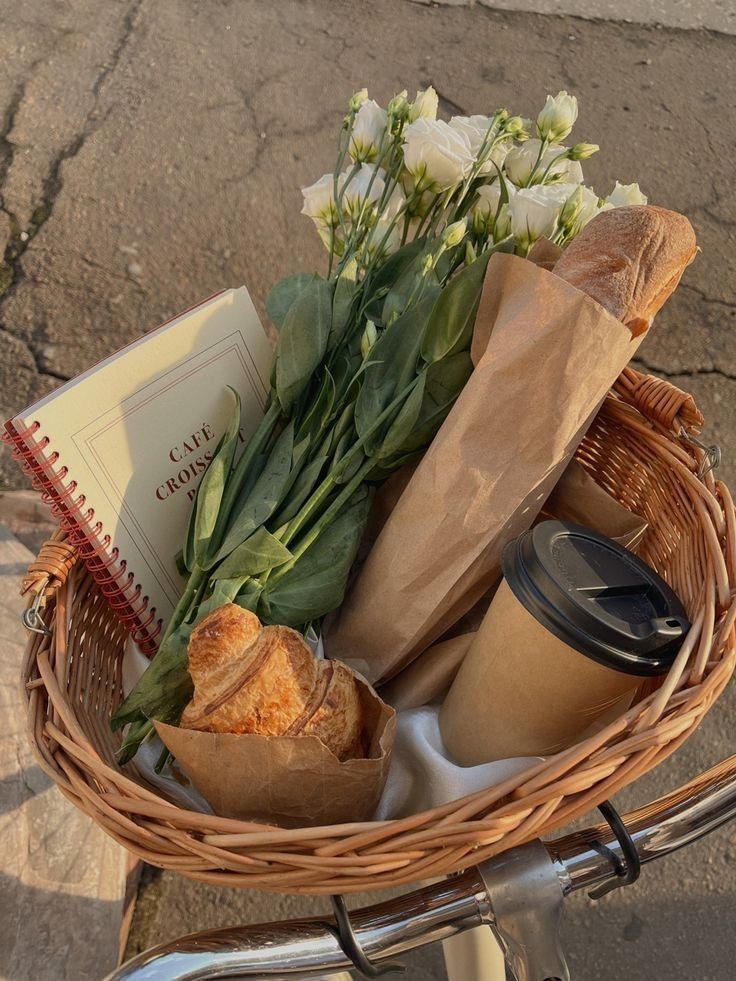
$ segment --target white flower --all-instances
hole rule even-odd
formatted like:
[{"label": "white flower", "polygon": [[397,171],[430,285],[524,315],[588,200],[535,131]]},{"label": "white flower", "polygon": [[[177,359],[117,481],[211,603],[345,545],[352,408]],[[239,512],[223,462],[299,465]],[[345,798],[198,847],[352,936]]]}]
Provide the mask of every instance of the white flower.
[{"label": "white flower", "polygon": [[418,191],[430,190],[438,193],[449,189],[460,183],[469,172],[473,164],[473,157],[467,136],[454,130],[444,121],[421,118],[406,126],[404,130],[405,145],[404,150],[405,167],[414,180]]},{"label": "white flower", "polygon": [[420,118],[426,118],[432,120],[436,119],[438,107],[438,97],[434,88],[430,86],[426,89],[417,91],[415,100],[411,105],[408,118],[410,123],[415,121]]},{"label": "white flower", "polygon": [[566,138],[571,131],[578,115],[577,99],[563,90],[555,96],[547,95],[545,106],[537,116],[537,131],[540,138],[554,142],[558,142]]},{"label": "white flower", "polygon": [[318,181],[308,187],[302,188],[304,201],[301,213],[309,216],[319,228],[328,228],[337,224],[338,216],[334,193],[334,178],[332,173],[323,175]]},{"label": "white flower", "polygon": [[[518,146],[514,146],[507,154],[504,165],[509,178],[519,187],[526,186],[537,163],[542,144],[539,139],[531,139]],[[548,166],[550,167],[547,177],[563,174],[568,182],[582,183],[583,173],[579,162],[569,160],[564,157],[567,148],[557,143],[547,147],[544,152],[534,174],[533,182],[540,182]]]},{"label": "white flower", "polygon": [[552,236],[556,229],[560,213],[569,194],[569,188],[564,185],[538,185],[527,188],[523,188],[516,192],[510,202],[511,229],[515,239],[520,245],[527,248],[538,239]]},{"label": "white flower", "polygon": [[364,247],[368,259],[380,250],[381,258],[394,252],[400,247],[400,233],[394,221],[380,217],[366,239]]},{"label": "white flower", "polygon": [[[500,180],[496,180],[489,184],[482,185],[477,192],[478,197],[471,210],[474,214],[479,213],[485,218],[494,218],[498,210],[501,197],[501,184]],[[517,189],[508,182],[506,182],[509,201]]]},{"label": "white flower", "polygon": [[390,194],[381,217],[387,220],[391,220],[395,219],[406,204],[406,197],[401,187],[398,185],[393,188]]},{"label": "white flower", "polygon": [[377,156],[382,142],[387,122],[387,112],[377,104],[374,100],[366,99],[360,106],[354,122],[349,147],[350,156],[357,162],[371,161]]},{"label": "white flower", "polygon": [[649,198],[641,192],[638,182],[622,186],[617,180],[614,189],[605,199],[605,203],[613,207],[618,207],[632,205],[646,205]]},{"label": "white flower", "polygon": [[375,205],[380,199],[385,188],[385,172],[371,164],[363,163],[357,173],[348,181],[346,174],[340,175],[339,187],[344,188],[342,192],[342,201],[345,209],[355,222],[367,210],[365,206],[369,203]]},{"label": "white flower", "polygon": [[[467,136],[473,156],[477,160],[487,133],[493,122],[490,117],[476,114],[468,117],[462,116],[455,116],[450,119],[449,126],[458,132],[463,133]],[[487,146],[484,154],[485,158],[483,163],[478,169],[479,174],[495,173],[494,161],[500,168],[503,164],[508,150],[508,143],[500,143],[489,152]],[[493,136],[490,136],[488,143],[492,142]]]}]

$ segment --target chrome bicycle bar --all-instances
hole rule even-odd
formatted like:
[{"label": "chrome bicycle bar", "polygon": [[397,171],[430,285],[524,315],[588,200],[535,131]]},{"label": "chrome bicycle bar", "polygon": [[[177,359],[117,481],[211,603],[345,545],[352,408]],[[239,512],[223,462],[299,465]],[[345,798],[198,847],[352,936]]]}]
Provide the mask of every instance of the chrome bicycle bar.
[{"label": "chrome bicycle bar", "polygon": [[[405,952],[485,924],[493,928],[519,981],[539,981],[547,977],[567,978],[564,959],[556,946],[556,924],[564,895],[617,877],[611,855],[622,858],[621,848],[608,825],[592,827],[541,845],[538,841],[504,853],[468,871],[381,904],[351,912],[350,918],[356,939],[371,962],[378,965]],[[144,952],[111,975],[109,981],[192,981],[220,977],[285,979],[322,977],[352,967],[330,919],[311,919],[237,927],[194,934]],[[673,793],[626,815],[624,819],[643,863],[658,859],[700,838],[736,817],[736,759],[734,755]],[[523,941],[532,930],[534,945]]]}]

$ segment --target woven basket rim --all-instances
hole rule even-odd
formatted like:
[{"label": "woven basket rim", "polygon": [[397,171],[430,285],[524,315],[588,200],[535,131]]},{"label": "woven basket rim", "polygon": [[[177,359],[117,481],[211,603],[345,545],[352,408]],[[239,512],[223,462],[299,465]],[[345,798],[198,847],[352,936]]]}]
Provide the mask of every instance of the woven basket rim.
[{"label": "woven basket rim", "polygon": [[[680,434],[698,432],[702,419],[691,397],[668,382],[625,369],[594,423],[606,438],[621,429],[637,447],[638,464],[664,468],[673,480],[672,512],[660,515],[662,541],[677,535],[673,514],[692,531],[691,553],[677,569],[689,591],[692,626],[675,665],[662,684],[597,734],[488,788],[409,817],[291,829],[205,814],[178,806],[135,779],[135,767],[115,768],[108,748],[113,737],[86,705],[104,672],[98,666],[82,683],[78,670],[83,645],[101,629],[110,648],[125,635],[81,564],[71,568],[48,602],[45,615],[52,638],[30,635],[22,671],[30,740],[40,764],[64,794],[125,847],[148,862],[201,881],[281,892],[346,892],[394,886],[459,870],[571,821],[662,761],[688,738],[725,687],[736,666],[736,518],[730,492],[711,472],[703,474],[701,445],[681,441]],[[589,469],[597,446],[583,441],[577,457]],[[616,488],[625,505],[637,486]]]}]

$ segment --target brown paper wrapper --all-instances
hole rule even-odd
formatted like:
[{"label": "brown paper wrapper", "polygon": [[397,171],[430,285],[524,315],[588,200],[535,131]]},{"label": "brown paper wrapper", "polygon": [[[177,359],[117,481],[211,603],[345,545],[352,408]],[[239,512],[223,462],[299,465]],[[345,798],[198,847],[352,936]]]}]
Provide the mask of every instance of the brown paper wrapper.
[{"label": "brown paper wrapper", "polygon": [[568,466],[543,507],[539,520],[552,518],[582,525],[604,535],[635,552],[648,526],[647,521],[639,515],[627,509],[604,490],[578,461],[573,459]]},{"label": "brown paper wrapper", "polygon": [[490,260],[471,350],[476,369],[380,533],[337,616],[328,627],[326,642],[330,655],[348,662],[374,682],[394,677],[470,609],[500,579],[499,560],[504,544],[532,525],[616,377],[632,357],[641,341],[592,299],[548,271],[516,256],[497,254]]},{"label": "brown paper wrapper", "polygon": [[[574,522],[605,535],[635,552],[648,526],[645,519],[630,511],[608,494],[590,475],[581,464],[574,459],[566,468],[539,515],[539,520],[555,519]],[[398,710],[416,707],[439,698],[450,686],[490,604],[495,591],[491,589],[449,632],[452,636],[441,640],[427,649],[381,689],[381,695]]]},{"label": "brown paper wrapper", "polygon": [[208,733],[155,723],[156,731],[183,771],[218,815],[288,828],[371,820],[378,804],[388,773],[396,726],[394,710],[380,699],[365,681],[358,679],[367,731],[372,734],[366,757],[342,762],[315,736],[265,736],[250,734]]}]

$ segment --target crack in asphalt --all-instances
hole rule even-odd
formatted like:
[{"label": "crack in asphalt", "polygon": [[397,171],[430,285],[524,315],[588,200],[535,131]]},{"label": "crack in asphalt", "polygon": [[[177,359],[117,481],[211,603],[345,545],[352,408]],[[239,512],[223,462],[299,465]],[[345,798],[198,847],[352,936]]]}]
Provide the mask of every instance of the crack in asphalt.
[{"label": "crack in asphalt", "polygon": [[[91,90],[93,101],[78,135],[63,147],[52,160],[42,184],[40,199],[34,210],[27,228],[21,230],[16,216],[6,210],[2,195],[3,185],[14,158],[15,146],[9,139],[18,113],[24,101],[28,84],[40,59],[33,63],[25,80],[18,85],[7,108],[0,133],[0,206],[11,221],[11,235],[0,263],[0,311],[7,300],[24,278],[21,259],[35,237],[52,215],[57,199],[63,188],[62,166],[78,155],[87,141],[105,121],[110,110],[101,115],[98,111],[102,88],[117,67],[124,51],[138,23],[138,15],[145,0],[136,0],[123,17],[120,35],[105,64],[94,80]],[[21,340],[33,358],[39,374],[63,381],[69,377],[43,367],[42,356],[33,344]],[[17,336],[0,318],[0,328],[18,340]]]},{"label": "crack in asphalt", "polygon": [[719,376],[728,381],[736,381],[736,373],[731,373],[723,369],[717,367],[705,368],[686,368],[678,370],[667,369],[655,364],[650,363],[638,356],[631,360],[637,366],[652,374],[667,378],[688,378],[711,375]]},{"label": "crack in asphalt", "polygon": [[710,304],[715,304],[723,306],[729,309],[736,309],[736,302],[724,300],[716,297],[710,296],[701,288],[689,283],[681,283],[680,288],[693,293],[703,301]]},{"label": "crack in asphalt", "polygon": [[33,369],[30,365],[15,363],[14,368],[20,371],[34,371],[34,367],[37,374],[49,377],[64,382],[70,380],[70,376],[65,375],[46,368],[43,364],[43,357],[40,351],[35,348],[32,344],[1,326],[0,327],[0,340],[8,339],[11,344],[14,342],[23,346],[33,363]]}]

